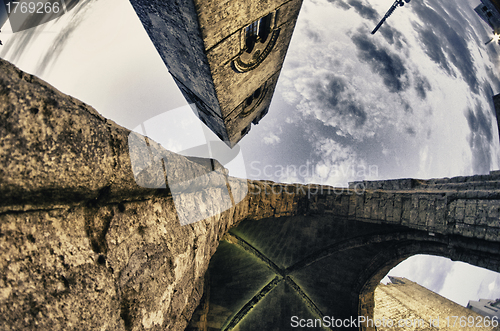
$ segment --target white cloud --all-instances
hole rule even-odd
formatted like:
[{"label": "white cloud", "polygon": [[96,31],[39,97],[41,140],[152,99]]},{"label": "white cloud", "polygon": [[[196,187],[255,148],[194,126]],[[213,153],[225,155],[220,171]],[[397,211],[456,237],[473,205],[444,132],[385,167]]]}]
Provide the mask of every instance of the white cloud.
[{"label": "white cloud", "polygon": [[453,261],[444,257],[425,255],[415,255],[404,261],[389,271],[388,275],[404,277],[421,285],[435,292],[439,292],[443,287],[444,283],[453,267]]},{"label": "white cloud", "polygon": [[345,187],[351,181],[367,179],[377,175],[374,168],[370,168],[363,159],[359,157],[355,151],[350,146],[344,146],[332,139],[324,138],[316,142],[314,152],[320,159],[315,163],[314,172],[311,176],[305,179],[306,182],[311,182],[339,187]]},{"label": "white cloud", "polygon": [[[384,34],[369,35],[373,22],[362,18],[353,10],[344,10],[325,0],[319,0],[304,3],[282,72],[277,92],[297,111],[295,122],[302,122],[305,127],[309,125],[333,127],[338,137],[318,134],[356,147],[356,151],[370,164],[385,163],[394,168],[400,162],[398,168],[405,176],[425,178],[470,175],[478,171],[473,165],[480,153],[491,155],[490,164],[482,167],[498,168],[500,144],[496,139],[473,154],[468,137],[470,130],[463,112],[479,102],[486,109],[490,109],[489,96],[484,93],[474,94],[465,80],[464,74],[475,72],[479,82],[488,83],[494,86],[499,80],[488,76],[493,65],[490,58],[483,52],[477,51],[477,40],[470,38],[471,34],[464,37],[474,59],[474,68],[458,68],[451,64],[452,72],[448,73],[428,56],[413,24],[427,25],[418,18],[411,3],[388,19],[387,31],[396,26],[394,42],[384,38]],[[380,144],[380,154],[363,155],[366,143],[372,140]],[[387,4],[381,1],[370,4],[380,12],[385,12]],[[372,63],[376,56],[392,58],[391,62],[380,61],[378,68]],[[400,70],[399,83],[391,80],[393,68]],[[359,45],[372,45],[365,55]],[[392,169],[382,169],[390,178]],[[384,161],[392,154],[394,159],[391,163]],[[389,92],[391,88],[401,88],[397,93]],[[386,77],[380,74],[381,70],[387,72]],[[487,114],[494,120],[493,112]],[[358,46],[352,41],[358,38]]]},{"label": "white cloud", "polygon": [[282,167],[278,178],[280,182],[287,183],[300,183],[302,182],[299,178],[296,168],[292,166]]},{"label": "white cloud", "polygon": [[267,136],[263,138],[263,142],[267,145],[274,145],[280,142],[281,140],[275,133],[271,132],[267,135]]},{"label": "white cloud", "polygon": [[[395,276],[404,277],[421,285],[461,305],[466,306],[469,300],[490,299],[500,298],[500,274],[492,271],[465,263],[438,256],[424,255],[416,255],[407,259],[389,271],[388,275]],[[382,282],[386,283],[390,280],[386,277]]]},{"label": "white cloud", "polygon": [[2,28],[2,40],[4,44],[0,49],[0,56],[26,71],[37,75],[63,92],[71,95],[94,107],[104,116],[131,129],[140,123],[154,116],[187,104],[173,80],[132,7],[129,2],[117,0],[95,1],[81,1],[76,8],[57,19],[37,27],[13,34]]}]

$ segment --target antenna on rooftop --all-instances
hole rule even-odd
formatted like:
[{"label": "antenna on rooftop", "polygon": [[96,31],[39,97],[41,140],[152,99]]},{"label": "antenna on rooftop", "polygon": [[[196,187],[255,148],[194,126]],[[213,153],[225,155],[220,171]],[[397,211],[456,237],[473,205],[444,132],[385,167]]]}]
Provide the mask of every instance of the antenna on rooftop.
[{"label": "antenna on rooftop", "polygon": [[500,39],[500,35],[499,35],[495,33],[493,37],[488,41],[484,44],[487,45],[491,42],[494,41],[499,41]]},{"label": "antenna on rooftop", "polygon": [[405,2],[409,4],[410,0],[395,0],[393,4],[384,16],[371,33],[371,34],[375,34],[386,20],[395,10],[397,7],[398,6],[404,6]]}]

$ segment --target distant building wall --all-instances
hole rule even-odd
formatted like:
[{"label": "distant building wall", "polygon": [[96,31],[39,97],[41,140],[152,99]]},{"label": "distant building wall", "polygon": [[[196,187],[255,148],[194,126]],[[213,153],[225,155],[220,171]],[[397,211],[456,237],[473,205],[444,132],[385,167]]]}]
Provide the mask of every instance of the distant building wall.
[{"label": "distant building wall", "polygon": [[478,15],[491,27],[496,34],[500,33],[500,2],[497,0],[481,0],[481,4],[476,7],[475,10]]},{"label": "distant building wall", "polygon": [[[483,318],[476,313],[416,283],[404,278],[392,277],[392,282],[386,285],[380,284],[375,291],[375,299],[374,320],[386,321],[386,326],[378,327],[378,331],[401,330],[407,331],[428,329],[439,330],[461,330],[466,331],[479,329],[479,322]],[[463,317],[466,321],[470,317],[473,326],[461,326],[459,319]],[[387,320],[389,319],[394,322],[394,326],[389,328]],[[480,330],[494,330],[490,327],[481,327]],[[457,319],[451,316],[457,316]]]},{"label": "distant building wall", "polygon": [[496,316],[499,320],[500,318],[500,299],[495,300],[481,299],[478,301],[469,301],[467,307],[475,312],[484,316],[494,317]]}]

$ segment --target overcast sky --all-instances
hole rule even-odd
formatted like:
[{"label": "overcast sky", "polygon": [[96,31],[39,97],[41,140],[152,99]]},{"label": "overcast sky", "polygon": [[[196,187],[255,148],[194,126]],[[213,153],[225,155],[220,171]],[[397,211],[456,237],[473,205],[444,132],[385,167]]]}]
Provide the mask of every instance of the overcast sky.
[{"label": "overcast sky", "polygon": [[[369,34],[393,2],[385,0],[306,0],[303,5],[268,115],[240,142],[242,162],[230,169],[232,175],[257,179],[345,186],[351,180],[411,177],[426,178],[486,173],[491,169],[499,169],[500,152],[499,139],[491,98],[495,94],[500,93],[498,44],[483,45],[491,36],[491,30],[472,10],[480,1],[413,1],[396,11],[375,35]],[[35,28],[13,34],[8,23],[1,28],[0,39],[5,43],[0,48],[0,56],[14,63],[22,69],[46,80],[57,88],[93,106],[105,116],[130,129],[137,128],[142,123],[186,123],[195,119],[127,0],[91,0],[80,2],[76,8],[60,18]],[[442,294],[462,293],[455,301],[465,305],[469,299],[500,297],[500,279],[498,275],[441,259],[417,256],[392,273],[409,278]],[[148,135],[174,152],[200,144],[194,141],[186,146],[187,138],[166,129],[166,124],[148,131]],[[209,139],[217,138],[204,130]],[[468,276],[482,278],[474,282]]]}]

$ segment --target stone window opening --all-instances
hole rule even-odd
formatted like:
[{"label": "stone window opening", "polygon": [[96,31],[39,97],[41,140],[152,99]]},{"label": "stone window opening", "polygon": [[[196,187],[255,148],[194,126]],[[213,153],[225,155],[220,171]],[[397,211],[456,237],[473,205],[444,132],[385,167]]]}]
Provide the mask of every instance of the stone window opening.
[{"label": "stone window opening", "polygon": [[252,123],[255,125],[257,125],[264,116],[268,113],[269,107],[266,107],[260,114],[253,119]]},{"label": "stone window opening", "polygon": [[240,114],[239,115],[240,119],[248,116],[253,113],[256,108],[261,103],[265,96],[267,91],[267,83],[264,83],[263,85],[259,87],[244,100],[242,104],[242,110]]},{"label": "stone window opening", "polygon": [[248,125],[248,126],[244,128],[241,132],[241,136],[243,136],[247,134],[250,130],[251,129],[251,125]]},{"label": "stone window opening", "polygon": [[241,28],[240,33],[240,51],[233,61],[232,66],[235,71],[241,73],[253,70],[261,64],[271,52],[278,41],[280,28],[276,26],[276,12],[272,12],[248,25]]},{"label": "stone window opening", "polygon": [[254,99],[252,94],[251,96],[247,98],[245,104],[246,102],[246,106],[250,106],[252,103]]},{"label": "stone window opening", "polygon": [[245,28],[245,52],[250,53],[254,50],[256,43],[265,43],[270,33],[271,27],[271,22],[272,14],[268,14],[268,15],[254,22]]},{"label": "stone window opening", "polygon": [[257,109],[261,109],[259,107],[266,94],[267,90],[266,88],[267,84],[267,83],[258,88],[243,101],[242,105],[242,109],[243,109],[239,115],[240,118],[243,118],[251,116],[253,117],[247,127],[246,126],[240,133],[242,137],[247,134],[250,130],[252,124],[257,125],[259,122],[268,112],[269,107],[257,112]]},{"label": "stone window opening", "polygon": [[246,106],[250,106],[253,102],[254,100],[258,100],[261,94],[261,89],[260,87],[256,89],[253,94],[249,96],[246,100]]}]

